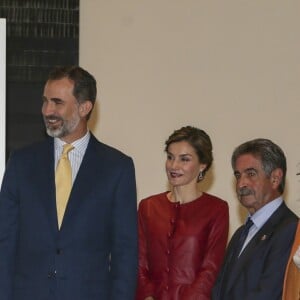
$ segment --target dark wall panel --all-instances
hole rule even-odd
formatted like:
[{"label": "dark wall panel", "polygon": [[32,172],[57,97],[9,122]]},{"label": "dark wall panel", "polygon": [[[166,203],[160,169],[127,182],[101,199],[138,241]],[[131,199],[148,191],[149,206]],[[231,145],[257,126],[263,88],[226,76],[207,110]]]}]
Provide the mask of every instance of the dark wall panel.
[{"label": "dark wall panel", "polygon": [[12,150],[45,138],[45,132],[40,110],[41,110],[41,97],[44,84],[50,69],[57,65],[65,65],[78,64],[79,34],[79,0],[0,0],[0,18],[6,18],[7,22],[7,99],[6,103],[7,107],[7,132],[6,136],[7,154]]}]

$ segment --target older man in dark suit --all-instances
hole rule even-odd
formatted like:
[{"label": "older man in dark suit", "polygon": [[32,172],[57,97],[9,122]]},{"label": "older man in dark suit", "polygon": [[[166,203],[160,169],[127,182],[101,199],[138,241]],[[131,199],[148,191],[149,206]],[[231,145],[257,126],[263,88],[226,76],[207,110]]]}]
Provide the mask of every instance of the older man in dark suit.
[{"label": "older man in dark suit", "polygon": [[136,280],[137,262],[136,195],[134,168],[131,158],[112,148],[96,140],[87,127],[87,121],[91,113],[96,97],[96,82],[93,76],[81,68],[75,66],[57,68],[51,72],[44,88],[42,110],[47,132],[51,136],[48,140],[15,152],[11,155],[5,172],[0,195],[0,300],[120,300],[134,300]]},{"label": "older man in dark suit", "polygon": [[236,188],[238,197],[241,203],[249,212],[248,221],[234,233],[227,250],[225,260],[212,293],[212,300],[279,300],[282,296],[282,289],[285,269],[296,229],[298,218],[285,204],[282,197],[285,185],[286,163],[285,155],[278,145],[267,139],[257,139],[247,142],[236,148],[232,156],[232,165],[236,181]]}]

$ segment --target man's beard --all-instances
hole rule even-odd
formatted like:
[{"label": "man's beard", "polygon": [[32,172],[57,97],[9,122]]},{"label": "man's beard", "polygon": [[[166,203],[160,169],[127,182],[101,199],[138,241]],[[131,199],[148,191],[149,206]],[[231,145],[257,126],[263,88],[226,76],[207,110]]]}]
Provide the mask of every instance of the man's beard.
[{"label": "man's beard", "polygon": [[[80,117],[79,116],[74,114],[71,119],[72,120],[64,120],[63,118],[53,115],[49,115],[51,116],[44,117],[44,122],[46,127],[46,131],[49,136],[57,138],[61,138],[64,137],[73,132],[78,125],[80,121]],[[46,121],[50,120],[54,120],[62,122],[60,123],[62,124],[55,128],[52,128],[51,124],[50,124]]]}]

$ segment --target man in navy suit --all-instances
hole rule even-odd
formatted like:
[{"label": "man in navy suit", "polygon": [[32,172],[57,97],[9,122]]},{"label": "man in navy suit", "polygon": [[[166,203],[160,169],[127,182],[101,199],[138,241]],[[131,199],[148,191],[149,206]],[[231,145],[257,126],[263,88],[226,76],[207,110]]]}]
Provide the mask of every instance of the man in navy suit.
[{"label": "man in navy suit", "polygon": [[[0,300],[130,300],[134,299],[136,282],[137,260],[136,190],[133,160],[119,151],[98,141],[88,129],[87,123],[96,99],[96,82],[93,76],[79,66],[57,68],[51,72],[44,88],[42,110],[44,120],[49,138],[45,141],[14,152],[9,159],[2,184],[0,196]],[[61,225],[58,221],[56,202],[55,170],[65,143],[72,144],[73,148],[68,154],[72,172],[72,187]]]},{"label": "man in navy suit", "polygon": [[267,139],[255,139],[242,144],[235,149],[232,156],[232,165],[236,181],[236,189],[239,200],[249,213],[247,225],[241,226],[234,234],[228,246],[223,265],[213,289],[212,300],[281,300],[285,268],[287,263],[295,232],[298,218],[285,204],[282,197],[285,185],[286,167],[286,158],[279,146]]}]

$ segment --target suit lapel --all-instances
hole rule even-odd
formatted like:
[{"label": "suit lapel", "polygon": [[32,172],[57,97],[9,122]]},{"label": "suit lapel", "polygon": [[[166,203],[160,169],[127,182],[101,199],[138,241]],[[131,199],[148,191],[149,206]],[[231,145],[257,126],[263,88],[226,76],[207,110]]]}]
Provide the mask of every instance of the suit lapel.
[{"label": "suit lapel", "polygon": [[268,241],[271,237],[274,231],[275,227],[280,221],[286,211],[287,207],[283,202],[278,209],[271,216],[263,226],[256,234],[245,248],[238,259],[237,259],[235,264],[231,266],[230,274],[227,274],[229,277],[227,285],[227,292],[231,289],[235,281],[239,278],[241,271],[245,268],[247,264],[251,264],[253,256],[258,252],[260,252],[259,248],[264,246]]},{"label": "suit lapel", "polygon": [[230,241],[227,249],[223,267],[220,276],[220,282],[219,280],[220,287],[218,292],[219,294],[218,295],[219,297],[224,295],[225,291],[227,291],[230,283],[230,287],[232,280],[233,270],[235,266],[236,260],[234,256],[237,245],[242,229],[242,227],[241,226],[235,233]]},{"label": "suit lapel", "polygon": [[58,229],[57,224],[57,218],[55,196],[55,190],[54,167],[54,152],[53,139],[49,139],[44,143],[42,144],[42,148],[39,148],[35,158],[35,162],[37,167],[36,178],[36,186],[39,190],[38,194],[40,195],[41,202],[44,207],[46,216],[47,215],[52,232],[56,234]]}]

